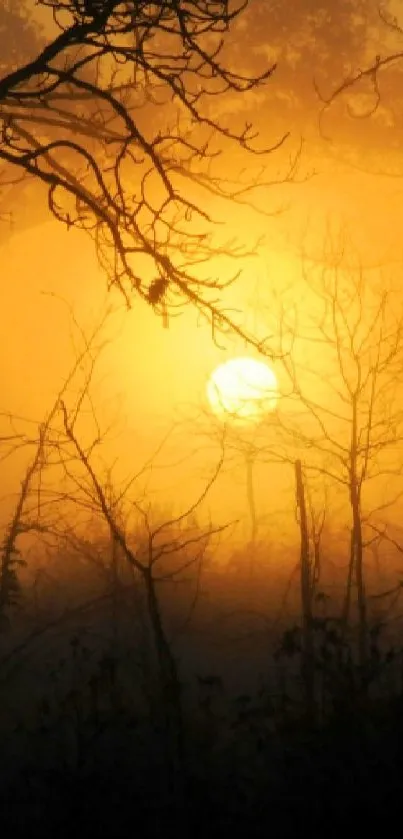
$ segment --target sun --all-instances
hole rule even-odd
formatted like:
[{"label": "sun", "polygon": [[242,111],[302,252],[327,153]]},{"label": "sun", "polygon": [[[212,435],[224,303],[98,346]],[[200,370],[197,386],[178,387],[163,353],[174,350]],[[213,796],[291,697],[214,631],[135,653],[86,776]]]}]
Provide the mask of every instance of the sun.
[{"label": "sun", "polygon": [[221,419],[225,421],[229,419],[245,425],[253,424],[259,422],[269,413],[275,409],[278,398],[278,384],[275,374],[271,368],[263,362],[250,358],[240,357],[232,359],[216,368],[211,375],[208,381],[206,390],[208,399],[213,412]]}]

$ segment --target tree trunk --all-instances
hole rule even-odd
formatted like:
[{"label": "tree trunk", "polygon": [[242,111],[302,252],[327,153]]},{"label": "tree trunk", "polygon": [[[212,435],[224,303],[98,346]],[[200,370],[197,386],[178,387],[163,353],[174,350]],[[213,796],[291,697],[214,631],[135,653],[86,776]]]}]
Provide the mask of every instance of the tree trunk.
[{"label": "tree trunk", "polygon": [[162,713],[163,735],[165,740],[166,754],[168,765],[168,778],[172,788],[175,803],[181,811],[181,816],[184,815],[185,796],[184,791],[185,775],[184,737],[181,689],[177,665],[164,629],[159,603],[156,591],[156,584],[151,570],[147,569],[144,574],[149,612],[158,664],[158,671],[161,695],[160,700],[160,706]]},{"label": "tree trunk", "polygon": [[346,592],[343,609],[342,624],[342,630],[343,640],[346,640],[347,633],[350,620],[352,588],[354,572],[355,562],[354,531],[351,527],[350,536],[350,551],[348,571],[346,588]]},{"label": "tree trunk", "polygon": [[363,676],[367,665],[367,647],[368,643],[367,608],[363,563],[363,550],[362,527],[359,491],[355,485],[352,489],[351,498],[353,521],[354,556],[355,580],[357,588],[358,630],[358,651],[360,668]]},{"label": "tree trunk", "polygon": [[253,476],[254,454],[249,452],[246,455],[246,481],[247,497],[251,528],[250,533],[250,559],[249,568],[251,577],[253,576],[255,556],[255,551],[258,527],[258,523],[256,509],[256,502],[254,489]]},{"label": "tree trunk", "polygon": [[299,512],[300,542],[300,571],[302,618],[302,655],[301,674],[305,695],[306,711],[309,721],[313,722],[315,709],[315,687],[314,654],[312,631],[312,597],[311,568],[309,546],[309,536],[306,505],[305,490],[303,479],[301,460],[296,460],[295,465],[296,489],[296,499]]},{"label": "tree trunk", "polygon": [[358,634],[358,658],[362,677],[364,676],[367,663],[367,606],[364,580],[363,557],[362,523],[361,510],[361,483],[358,473],[358,430],[357,407],[357,397],[354,396],[352,405],[353,409],[351,437],[350,460],[350,500],[352,515],[352,563],[355,573],[355,581],[357,588]]}]

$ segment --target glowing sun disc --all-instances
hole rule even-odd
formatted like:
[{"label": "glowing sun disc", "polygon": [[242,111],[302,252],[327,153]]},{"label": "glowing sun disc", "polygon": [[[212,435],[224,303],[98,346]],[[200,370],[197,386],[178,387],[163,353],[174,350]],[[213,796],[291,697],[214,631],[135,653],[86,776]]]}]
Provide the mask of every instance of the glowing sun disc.
[{"label": "glowing sun disc", "polygon": [[208,400],[213,411],[219,418],[224,420],[231,419],[246,424],[262,421],[263,417],[275,409],[278,397],[278,386],[276,377],[272,369],[264,362],[249,358],[239,357],[231,360],[217,367],[209,378],[206,389]]}]

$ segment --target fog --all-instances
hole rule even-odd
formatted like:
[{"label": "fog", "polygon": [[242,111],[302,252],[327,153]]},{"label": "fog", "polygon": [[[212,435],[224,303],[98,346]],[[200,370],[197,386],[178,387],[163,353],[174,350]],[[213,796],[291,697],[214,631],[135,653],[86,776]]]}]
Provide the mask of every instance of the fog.
[{"label": "fog", "polygon": [[[55,62],[28,79],[27,99],[0,85],[0,360],[1,563],[0,568],[0,736],[8,768],[0,789],[13,829],[25,826],[16,806],[22,782],[31,822],[58,831],[62,829],[57,801],[64,801],[66,777],[79,803],[71,821],[88,829],[82,810],[118,772],[117,798],[140,778],[146,792],[135,792],[139,820],[156,818],[155,836],[172,816],[180,835],[204,835],[207,829],[273,830],[274,836],[296,835],[298,817],[328,821],[338,795],[352,819],[361,811],[368,761],[381,768],[372,781],[379,794],[379,823],[400,778],[402,646],[403,351],[401,89],[401,4],[302,2],[289,15],[281,4],[252,1],[223,39],[223,56],[243,79],[277,63],[270,77],[241,93],[217,72],[196,76],[199,86],[224,80],[228,90],[206,98],[206,120],[189,119],[182,97],[170,100],[163,85],[132,75],[132,59],[123,61],[113,77],[89,62],[74,71],[79,84],[118,85],[120,104],[136,115],[135,155],[118,163],[116,122],[92,95],[81,101]],[[71,3],[18,4],[9,0],[0,11],[0,76],[6,78],[52,43],[80,11]],[[216,367],[236,357],[264,361],[277,380],[276,402],[248,423],[213,409],[205,388]],[[128,803],[112,803],[105,804],[107,831],[124,836]],[[122,50],[155,13],[156,4],[141,4],[141,22],[125,30]],[[32,90],[49,82],[56,65],[56,99],[42,92],[31,107]],[[355,756],[357,798],[340,783]],[[242,132],[244,123],[252,124],[259,153],[252,154]],[[157,155],[176,188],[166,199]],[[168,35],[158,27],[154,59]],[[90,785],[88,798],[77,792],[85,777]],[[164,62],[178,67],[179,57],[166,52]],[[162,296],[152,298],[153,283],[162,282]],[[228,802],[232,783],[240,801]],[[194,77],[181,71],[191,92]]]}]

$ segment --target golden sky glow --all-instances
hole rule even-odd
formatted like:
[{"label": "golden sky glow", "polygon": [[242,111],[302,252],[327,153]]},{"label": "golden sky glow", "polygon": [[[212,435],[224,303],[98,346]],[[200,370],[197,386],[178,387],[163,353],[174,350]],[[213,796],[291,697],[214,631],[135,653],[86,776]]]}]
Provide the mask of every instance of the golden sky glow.
[{"label": "golden sky glow", "polygon": [[[268,334],[268,346],[276,348],[283,312],[307,336],[291,343],[298,383],[309,397],[334,410],[340,406],[334,394],[339,382],[337,363],[330,348],[314,343],[311,321],[318,320],[311,297],[302,281],[302,249],[312,258],[306,269],[311,280],[316,262],[320,263],[329,224],[344,225],[371,284],[394,280],[401,287],[400,180],[369,174],[385,166],[376,134],[372,150],[368,122],[339,121],[352,140],[356,137],[364,172],[347,165],[345,144],[318,143],[317,114],[319,104],[313,90],[310,70],[305,80],[310,102],[291,92],[290,79],[296,86],[301,77],[282,54],[279,69],[272,81],[249,99],[250,113],[244,113],[243,99],[238,98],[227,120],[250,117],[260,131],[261,146],[271,146],[284,127],[291,132],[297,146],[303,133],[305,143],[301,169],[294,183],[281,183],[282,166],[288,166],[289,146],[273,155],[268,182],[280,184],[261,186],[251,198],[261,212],[257,213],[237,202],[221,202],[211,194],[203,199],[206,210],[221,223],[211,227],[219,243],[235,238],[249,254],[260,243],[255,256],[243,257],[231,268],[221,253],[208,266],[212,276],[224,279],[239,269],[242,278],[222,295],[223,308],[240,313],[239,320],[262,339]],[[166,331],[149,307],[134,298],[131,311],[122,310],[106,329],[111,342],[97,365],[95,397],[98,414],[106,427],[119,412],[121,422],[112,441],[105,445],[105,462],[122,462],[124,469],[139,468],[158,446],[169,426],[179,423],[171,462],[184,464],[181,473],[162,469],[155,473],[162,500],[181,505],[183,495],[188,499],[191,485],[202,484],[217,452],[200,456],[203,465],[193,466],[194,430],[193,417],[201,415],[206,392],[215,415],[236,414],[238,424],[252,424],[275,406],[269,368],[261,361],[271,394],[262,398],[261,385],[266,388],[266,378],[249,380],[249,373],[233,376],[232,362],[246,352],[243,342],[228,335],[219,347],[212,341],[210,329],[191,309],[172,319]],[[33,182],[29,200],[14,199],[12,230],[4,219],[0,220],[3,293],[0,311],[0,339],[2,362],[0,368],[1,410],[40,422],[54,399],[75,358],[70,306],[82,328],[91,330],[106,301],[105,278],[99,268],[91,239],[48,219],[46,197]],[[285,504],[294,528],[294,509],[289,497],[293,490],[293,470],[261,462],[257,482],[267,514],[277,521],[281,483],[288,496]],[[242,486],[223,473],[210,498],[215,515],[241,517],[245,504]],[[281,362],[274,363],[286,422],[292,413],[294,426],[309,433],[313,421],[305,407],[283,395],[294,390]],[[1,465],[4,490],[20,485],[24,452]],[[259,49],[272,48],[273,37],[250,16],[250,42],[266,39]],[[235,151],[220,157],[220,175],[235,176],[239,168]],[[189,200],[199,200],[198,185],[189,181],[186,187]],[[341,63],[335,45],[333,70],[341,73]],[[241,58],[253,62],[253,51],[243,50]],[[252,172],[260,172],[260,158],[251,161]],[[360,125],[368,134],[367,146],[361,142]],[[8,211],[11,199],[7,192],[1,211]],[[337,140],[338,121],[334,118],[330,127]],[[338,425],[329,415],[326,427]],[[189,422],[182,434],[180,422]],[[262,15],[264,3],[255,5]],[[297,120],[295,102],[300,103]]]},{"label": "golden sky glow", "polygon": [[[75,747],[77,712],[84,722],[86,774],[99,763],[89,802],[100,786],[123,736],[131,750],[141,739],[145,776],[156,780],[162,820],[171,811],[163,767],[175,767],[181,794],[183,733],[185,750],[184,779],[195,765],[205,788],[203,759],[213,786],[224,764],[248,764],[248,778],[232,778],[247,804],[230,812],[246,826],[260,805],[260,744],[269,758],[273,731],[277,752],[269,774],[281,769],[277,718],[285,720],[282,697],[288,698],[293,731],[325,731],[327,714],[332,721],[345,675],[352,679],[351,711],[365,714],[386,683],[399,686],[401,659],[385,649],[399,650],[402,633],[403,479],[403,152],[403,1],[384,0],[381,7],[396,10],[396,24],[378,14],[379,0],[306,0],[292,4],[246,0],[246,13],[228,34],[223,27],[225,75],[220,79],[215,33],[204,28],[203,9],[219,3],[114,3],[115,25],[132,11],[127,25],[95,35],[105,18],[101,0],[65,0],[61,29],[70,18],[72,41],[67,54],[47,59],[46,72],[34,61],[38,49],[32,35],[10,38],[5,15],[37,15],[44,27],[44,44],[65,39],[54,14],[59,0],[37,0],[39,11],[27,0],[0,0],[0,33],[7,53],[0,52],[0,77],[25,63],[36,75],[0,100],[0,287],[0,679],[10,692],[0,709],[0,743],[14,748],[9,732],[20,729],[16,754],[38,764],[39,781],[54,759],[75,779],[82,752]],[[186,27],[198,8],[203,32],[189,66]],[[261,79],[244,93],[231,89],[236,73]],[[339,85],[360,67],[358,84]],[[203,742],[210,742],[220,761],[213,764]],[[98,737],[98,706],[108,737]],[[32,707],[43,725],[36,736]],[[154,14],[160,23],[149,42]],[[70,67],[77,60],[77,90]],[[203,51],[213,56],[203,71]],[[366,692],[365,673],[375,676]]]}]

